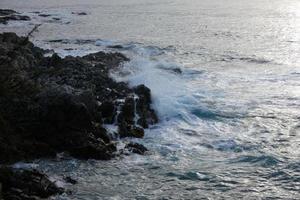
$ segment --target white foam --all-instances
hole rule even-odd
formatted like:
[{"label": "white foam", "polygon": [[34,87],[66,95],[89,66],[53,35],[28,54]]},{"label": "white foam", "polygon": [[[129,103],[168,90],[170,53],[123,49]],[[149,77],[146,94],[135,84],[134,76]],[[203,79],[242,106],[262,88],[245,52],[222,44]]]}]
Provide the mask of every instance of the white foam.
[{"label": "white foam", "polygon": [[100,39],[96,41],[95,44],[97,46],[109,46],[116,45],[116,42],[111,40],[104,40]]},{"label": "white foam", "polygon": [[16,169],[34,169],[38,167],[38,164],[32,163],[16,162],[18,163],[13,164],[12,167]]},{"label": "white foam", "polygon": [[159,54],[153,54],[153,48],[148,49],[146,48],[138,48],[143,51],[138,54],[134,51],[129,52],[130,57],[131,61],[125,64],[120,71],[112,73],[112,77],[118,81],[128,81],[131,86],[136,86],[140,84],[143,84],[150,88],[153,102],[153,107],[159,115],[160,119],[169,119],[176,116],[185,114],[185,110],[180,108],[187,106],[196,100],[192,97],[187,89],[185,81],[181,75],[173,72],[168,69],[177,69],[182,67],[173,62],[169,62],[164,59],[159,57]]}]

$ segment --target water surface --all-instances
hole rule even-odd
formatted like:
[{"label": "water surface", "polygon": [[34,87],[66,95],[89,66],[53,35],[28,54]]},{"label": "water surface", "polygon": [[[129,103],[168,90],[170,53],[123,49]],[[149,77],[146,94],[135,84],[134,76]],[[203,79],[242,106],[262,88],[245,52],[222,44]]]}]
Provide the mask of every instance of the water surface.
[{"label": "water surface", "polygon": [[[68,199],[300,199],[300,193],[300,9],[300,2],[296,0],[229,0],[150,0],[97,0],[67,0],[59,1],[29,0],[21,2],[17,0],[1,0],[0,6],[20,10],[31,16],[33,20],[24,27],[24,23],[14,22],[0,28],[4,31],[14,31],[25,34],[35,24],[42,23],[38,32],[34,33],[34,43],[45,48],[53,48],[62,55],[81,55],[99,50],[114,51],[110,45],[123,45],[121,51],[132,60],[116,71],[112,72],[112,76],[119,81],[128,81],[132,86],[143,83],[152,89],[153,106],[159,114],[161,122],[147,130],[145,138],[139,141],[152,151],[148,156],[134,155],[105,162],[92,160],[84,162],[74,160],[54,161],[36,161],[37,167],[58,178],[65,174],[78,178],[80,184],[73,186],[66,185],[75,192],[71,195],[64,195]],[[58,21],[40,17],[32,11],[52,14],[62,19]],[[71,13],[83,11],[89,15],[79,16]],[[48,42],[62,38],[64,42]]]}]

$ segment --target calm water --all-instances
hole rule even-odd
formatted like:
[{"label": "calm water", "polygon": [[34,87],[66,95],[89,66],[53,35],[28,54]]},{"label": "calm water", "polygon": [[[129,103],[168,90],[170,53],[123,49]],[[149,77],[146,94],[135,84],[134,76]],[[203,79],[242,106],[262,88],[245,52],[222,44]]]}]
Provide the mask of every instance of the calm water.
[{"label": "calm water", "polygon": [[[1,0],[0,8],[13,8],[32,16],[33,21],[28,23],[12,23],[5,27],[1,26],[2,31],[28,32],[33,24],[42,23],[39,31],[34,34],[34,43],[46,48],[54,48],[62,55],[80,55],[99,50],[113,51],[107,46],[118,44],[125,46],[122,52],[132,59],[117,71],[112,72],[112,76],[118,81],[128,81],[132,86],[143,83],[152,89],[154,106],[162,122],[146,131],[146,137],[142,140],[138,140],[152,151],[148,156],[134,155],[106,162],[96,161],[81,162],[76,160],[50,161],[36,161],[34,167],[44,170],[59,180],[64,173],[79,179],[79,184],[74,186],[65,185],[74,191],[73,195],[65,195],[57,199],[261,199],[300,199],[300,1],[294,0],[197,0],[108,0],[90,0],[36,1]],[[62,19],[58,21],[38,16],[31,11],[41,11]],[[72,11],[83,11],[89,14],[85,16],[71,15]],[[64,43],[49,43],[49,39],[64,39]],[[182,74],[175,73],[173,69],[182,69]]]}]

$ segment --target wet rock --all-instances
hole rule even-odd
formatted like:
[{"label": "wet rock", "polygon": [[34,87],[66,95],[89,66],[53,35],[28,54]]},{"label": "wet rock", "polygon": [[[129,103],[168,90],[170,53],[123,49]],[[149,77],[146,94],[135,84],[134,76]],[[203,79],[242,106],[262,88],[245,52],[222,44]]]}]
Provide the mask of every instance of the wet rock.
[{"label": "wet rock", "polygon": [[144,129],[158,120],[151,106],[151,97],[150,90],[144,84],[132,89],[125,82],[118,83],[109,77],[109,71],[117,67],[123,62],[128,60],[125,56],[119,53],[110,53],[98,52],[82,57],[75,57],[69,56],[62,58],[55,53],[49,57],[43,57],[45,51],[36,47],[29,41],[12,33],[2,33],[0,37],[0,128],[0,163],[7,163],[44,157],[54,157],[57,153],[66,152],[77,158],[84,159],[102,159],[106,160],[113,157],[117,148],[102,124],[114,124],[118,126],[120,137],[144,137]]},{"label": "wet rock", "polygon": [[69,176],[65,176],[67,177],[64,177],[64,180],[68,183],[74,184],[73,185],[78,183],[78,181],[74,179]]},{"label": "wet rock", "polygon": [[23,15],[18,15],[20,14],[16,12],[16,11],[8,9],[0,9],[0,23],[5,24],[9,23],[8,22],[8,21],[13,20],[29,21],[30,19],[30,17]]},{"label": "wet rock", "polygon": [[122,105],[121,113],[120,113],[118,121],[124,121],[128,124],[133,124],[133,122],[135,115],[135,99],[132,97],[127,97],[125,100],[125,102],[123,106]]},{"label": "wet rock", "polygon": [[125,48],[121,45],[111,45],[109,46],[107,47],[109,48],[118,49],[122,49]]},{"label": "wet rock", "polygon": [[125,146],[125,149],[129,149],[127,150],[130,151],[130,152],[142,155],[143,155],[149,150],[146,147],[141,144],[132,142],[131,142]]},{"label": "wet rock", "polygon": [[176,68],[172,70],[174,73],[178,74],[182,74],[182,70],[180,68]]},{"label": "wet rock", "polygon": [[150,104],[151,102],[151,96],[150,92],[151,93],[150,89],[146,87],[146,86],[142,84],[143,85],[140,85],[134,88],[134,91],[139,97],[144,99],[146,103]]},{"label": "wet rock", "polygon": [[50,40],[47,42],[54,43],[61,43],[65,40],[61,39],[56,39],[58,40]]},{"label": "wet rock", "polygon": [[52,15],[50,14],[40,14],[37,16],[44,17],[50,17]]},{"label": "wet rock", "polygon": [[158,122],[158,118],[154,111],[150,106],[152,102],[151,99],[151,92],[149,88],[148,88],[144,85],[140,85],[134,88],[134,92],[138,95],[138,99],[136,103],[136,109],[137,113],[139,116],[137,123],[144,128],[148,128],[150,124],[151,125],[152,125]]},{"label": "wet rock", "polygon": [[70,151],[71,155],[77,158],[86,160],[87,159],[110,160],[113,156],[113,154],[112,154],[115,150],[116,149],[114,145],[113,144],[109,145],[106,146],[93,143],[89,143],[87,144],[81,145],[77,147],[74,148]]},{"label": "wet rock", "polygon": [[101,126],[97,125],[99,126],[95,126],[93,131],[92,132],[92,133],[96,139],[101,139],[106,143],[110,143],[110,142],[113,138],[110,137],[107,132],[106,129]]},{"label": "wet rock", "polygon": [[9,168],[5,167],[0,167],[0,181],[2,184],[2,194],[4,199],[9,200],[21,199],[23,200],[30,199],[34,199],[47,198],[53,195],[60,194],[63,192],[63,189],[56,186],[54,182],[50,181],[46,175],[39,172],[35,170],[22,170]]},{"label": "wet rock", "polygon": [[131,128],[130,135],[137,138],[141,138],[144,137],[144,129],[140,127],[134,126]]},{"label": "wet rock", "polygon": [[119,123],[118,127],[119,129],[119,135],[122,137],[131,137],[140,138],[144,137],[144,129],[140,127],[133,125],[131,125],[125,122],[121,122],[123,123]]},{"label": "wet rock", "polygon": [[8,15],[17,14],[17,12],[13,10],[9,9],[0,9],[0,15],[3,16]]},{"label": "wet rock", "polygon": [[116,109],[114,103],[110,101],[106,101],[104,102],[103,102],[99,108],[99,110],[101,113],[105,123],[112,124],[114,122],[114,118],[116,114]]},{"label": "wet rock", "polygon": [[72,14],[81,15],[82,16],[83,15],[87,15],[87,13],[85,12],[72,12]]}]

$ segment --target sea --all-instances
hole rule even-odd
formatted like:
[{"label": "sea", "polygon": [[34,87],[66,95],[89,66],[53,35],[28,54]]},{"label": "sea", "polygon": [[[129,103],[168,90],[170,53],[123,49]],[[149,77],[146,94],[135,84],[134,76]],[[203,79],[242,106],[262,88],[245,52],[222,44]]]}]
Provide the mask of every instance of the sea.
[{"label": "sea", "polygon": [[[126,138],[119,141],[119,146],[129,141],[139,142],[150,150],[148,154],[143,156],[134,154],[105,161],[88,160],[84,161],[61,157],[51,160],[37,160],[32,163],[16,163],[15,167],[36,168],[45,172],[60,184],[71,191],[52,199],[109,200],[166,200],[173,199],[192,200],[251,199],[255,200],[300,199],[300,0],[294,0],[51,0],[0,0],[0,7],[13,9],[31,17],[32,21],[14,22],[0,26],[0,32],[13,31],[25,36],[36,25],[41,24],[32,35],[31,40],[40,47],[53,50],[63,57],[68,55],[79,56],[98,51],[121,52],[131,60],[111,72],[111,76],[117,81],[125,81],[131,86],[144,84],[151,89],[153,103],[152,106],[159,115],[159,123],[148,128],[143,139]],[[70,176],[78,180],[78,184],[72,185],[60,181],[63,176]],[[113,131],[114,127],[107,125],[108,130]]]}]

